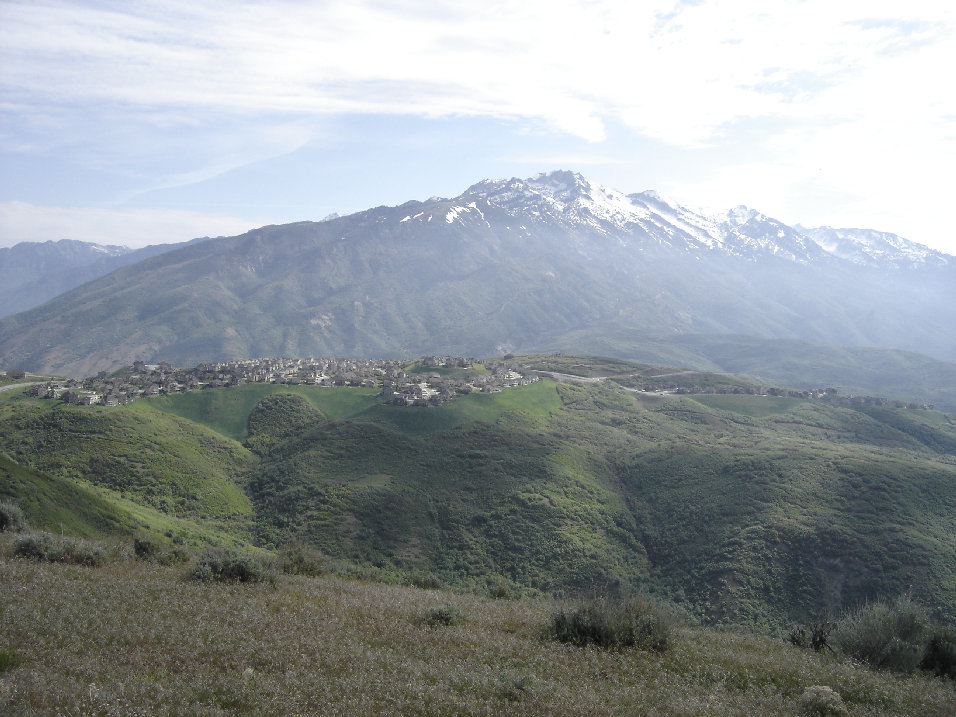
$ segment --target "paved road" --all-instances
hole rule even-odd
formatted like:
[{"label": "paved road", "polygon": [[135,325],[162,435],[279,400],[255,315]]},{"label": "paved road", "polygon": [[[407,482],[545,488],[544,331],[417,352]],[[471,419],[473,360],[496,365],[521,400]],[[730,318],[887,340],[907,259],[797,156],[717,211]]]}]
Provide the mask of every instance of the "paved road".
[{"label": "paved road", "polygon": [[556,372],[539,370],[535,369],[536,372],[541,375],[545,375],[559,382],[564,382],[575,381],[589,383],[597,382],[605,380],[606,377],[584,377],[576,375],[560,373]]}]

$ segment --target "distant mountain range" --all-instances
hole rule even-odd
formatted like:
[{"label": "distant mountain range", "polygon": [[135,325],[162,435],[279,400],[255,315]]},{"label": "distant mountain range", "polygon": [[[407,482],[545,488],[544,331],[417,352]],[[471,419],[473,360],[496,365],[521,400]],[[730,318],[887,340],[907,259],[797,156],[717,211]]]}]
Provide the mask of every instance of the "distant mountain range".
[{"label": "distant mountain range", "polygon": [[107,245],[68,239],[56,241],[36,242],[23,242],[8,248],[0,248],[0,276],[4,277],[0,290],[0,317],[11,315],[37,306],[69,290],[107,274],[120,267],[135,263],[149,257],[181,247],[184,243],[155,245],[135,250],[123,246]]},{"label": "distant mountain range", "polygon": [[576,173],[559,171],[521,180],[482,181],[453,199],[434,198],[313,222],[264,227],[236,237],[212,239],[179,247],[119,268],[30,310],[0,320],[0,366],[85,375],[141,360],[191,365],[201,361],[256,356],[413,356],[427,354],[488,355],[558,346],[586,352],[610,336],[627,336],[632,347],[645,336],[678,337],[693,334],[741,334],[768,339],[796,339],[831,345],[885,347],[919,352],[945,361],[956,361],[956,259],[893,235],[866,230],[792,227],[743,206],[718,216],[706,216],[651,192],[626,195],[593,183]]}]

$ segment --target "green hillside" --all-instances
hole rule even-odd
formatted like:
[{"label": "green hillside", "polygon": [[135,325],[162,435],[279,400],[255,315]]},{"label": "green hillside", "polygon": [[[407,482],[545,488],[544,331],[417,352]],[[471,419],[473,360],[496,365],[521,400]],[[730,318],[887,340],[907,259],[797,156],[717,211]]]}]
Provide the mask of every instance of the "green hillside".
[{"label": "green hillside", "polygon": [[[707,622],[748,625],[770,630],[866,599],[911,591],[940,614],[956,612],[956,419],[939,412],[740,393],[680,395],[642,391],[639,384],[674,375],[646,365],[579,357],[528,358],[540,368],[592,378],[588,383],[544,381],[495,393],[461,395],[437,408],[386,406],[372,389],[247,385],[137,401],[125,408],[69,407],[21,397],[0,399],[0,447],[18,466],[69,484],[96,486],[117,507],[121,501],[271,549],[299,539],[335,556],[397,574],[433,573],[446,583],[482,588],[502,584],[554,593],[651,591],[678,603]],[[683,376],[700,387],[724,377]],[[618,381],[594,378],[612,372]],[[739,381],[725,390],[748,388]],[[4,495],[29,492],[5,488]]]},{"label": "green hillside", "polygon": [[[254,458],[244,447],[200,425],[173,415],[120,408],[80,407],[35,400],[0,401],[0,450],[16,463],[56,481],[92,486],[115,503],[127,503],[147,508],[158,515],[200,522],[207,528],[240,535],[252,528],[252,506],[237,479]],[[34,497],[27,491],[27,502]]]},{"label": "green hillside", "polygon": [[137,527],[136,518],[113,502],[98,495],[88,488],[66,480],[56,479],[20,465],[0,453],[0,498],[15,500],[23,511],[30,525],[36,528],[54,532],[64,532],[71,535],[87,538],[102,537],[109,535],[132,535]]}]

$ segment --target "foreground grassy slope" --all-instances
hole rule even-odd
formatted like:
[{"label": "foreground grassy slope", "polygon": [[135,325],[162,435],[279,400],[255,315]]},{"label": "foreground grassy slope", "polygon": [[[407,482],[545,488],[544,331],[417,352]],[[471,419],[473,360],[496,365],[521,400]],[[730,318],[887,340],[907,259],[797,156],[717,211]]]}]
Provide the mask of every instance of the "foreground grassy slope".
[{"label": "foreground grassy slope", "polygon": [[[0,563],[0,653],[9,657],[0,676],[0,713],[23,715],[70,714],[231,715],[236,714],[621,715],[800,715],[802,693],[810,686],[826,685],[840,694],[850,717],[906,715],[951,716],[956,694],[952,679],[878,673],[828,654],[819,655],[767,638],[687,627],[680,629],[663,655],[640,650],[610,651],[572,647],[543,638],[542,632],[557,604],[544,600],[496,601],[469,595],[348,581],[333,577],[281,579],[275,587],[202,583],[182,579],[183,568],[166,568],[140,562],[114,561],[99,569],[7,559]],[[466,618],[460,625],[430,627],[421,618],[426,611],[453,600]]]}]

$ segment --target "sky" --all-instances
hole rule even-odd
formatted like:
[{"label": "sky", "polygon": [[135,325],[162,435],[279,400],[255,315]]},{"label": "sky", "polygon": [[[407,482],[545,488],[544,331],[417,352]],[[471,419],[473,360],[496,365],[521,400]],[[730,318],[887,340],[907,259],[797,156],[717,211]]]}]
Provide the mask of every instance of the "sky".
[{"label": "sky", "polygon": [[880,229],[955,255],[956,233],[952,217],[956,145],[956,10],[950,1],[816,0],[640,0],[489,0],[479,3],[438,0],[261,0],[82,2],[0,0],[0,246],[67,238],[136,247],[206,236],[234,235],[262,225],[308,220],[434,196],[454,197],[481,179],[529,176],[563,168],[625,193],[654,189],[690,207],[716,212],[743,204],[790,224]]}]

